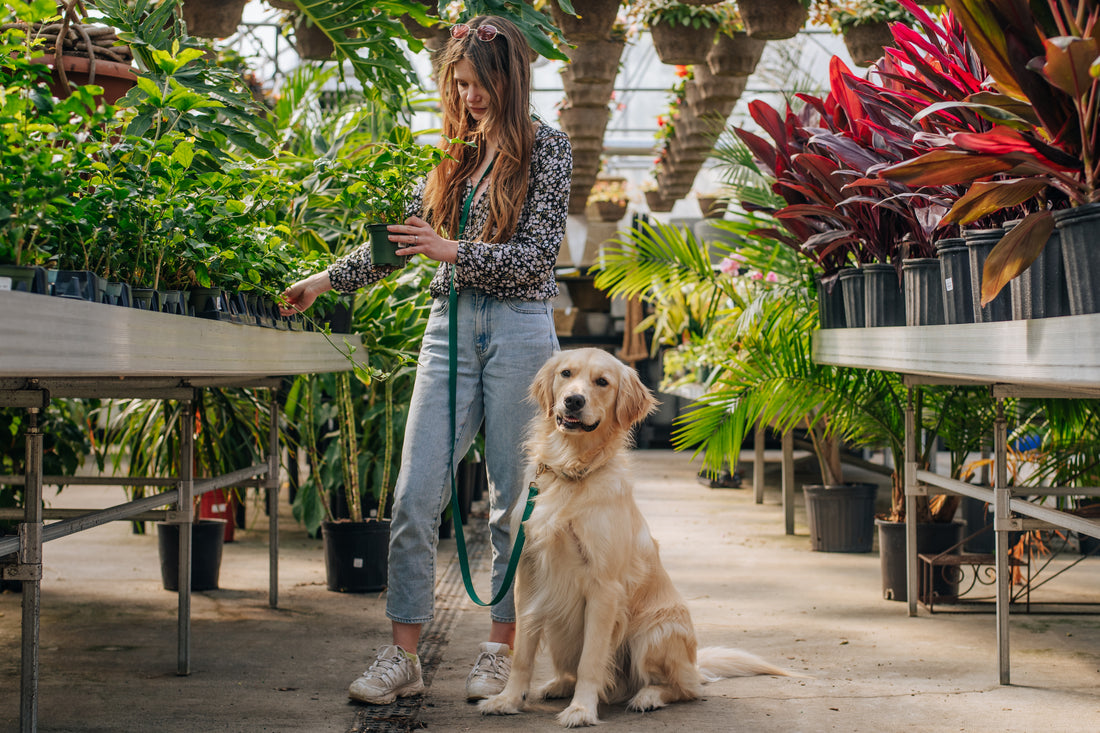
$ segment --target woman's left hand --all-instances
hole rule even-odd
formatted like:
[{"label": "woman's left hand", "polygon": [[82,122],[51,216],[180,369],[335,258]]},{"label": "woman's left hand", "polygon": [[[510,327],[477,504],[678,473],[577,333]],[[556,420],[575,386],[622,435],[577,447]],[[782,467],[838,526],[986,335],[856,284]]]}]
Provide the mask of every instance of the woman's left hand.
[{"label": "woman's left hand", "polygon": [[388,226],[389,240],[399,246],[396,255],[403,256],[422,254],[433,260],[453,264],[457,261],[458,242],[443,238],[424,220],[416,216],[408,218],[403,224]]}]

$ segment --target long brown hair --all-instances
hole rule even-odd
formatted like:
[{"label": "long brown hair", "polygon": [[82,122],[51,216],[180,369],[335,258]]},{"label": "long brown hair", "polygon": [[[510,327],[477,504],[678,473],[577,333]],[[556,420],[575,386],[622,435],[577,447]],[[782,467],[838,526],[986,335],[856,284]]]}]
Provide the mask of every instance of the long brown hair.
[{"label": "long brown hair", "polygon": [[[488,135],[498,142],[498,151],[491,175],[492,184],[488,190],[489,215],[481,235],[483,241],[506,242],[513,234],[527,194],[534,130],[530,114],[530,49],[521,31],[509,20],[494,16],[478,16],[466,22],[473,29],[486,24],[496,27],[498,34],[490,41],[477,40],[474,29],[461,39],[450,38],[441,52],[438,75],[442,112],[443,147],[453,159],[445,159],[428,177],[424,194],[424,207],[429,221],[450,236],[457,237],[461,212],[461,185],[484,161],[485,147],[482,143]],[[454,77],[454,65],[463,59],[470,60],[480,84],[490,96],[487,114],[480,124],[465,111]]]}]

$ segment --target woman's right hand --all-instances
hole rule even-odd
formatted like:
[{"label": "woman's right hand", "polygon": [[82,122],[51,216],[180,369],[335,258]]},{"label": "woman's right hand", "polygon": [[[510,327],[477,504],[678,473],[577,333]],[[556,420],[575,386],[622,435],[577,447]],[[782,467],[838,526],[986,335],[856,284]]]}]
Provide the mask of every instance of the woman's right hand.
[{"label": "woman's right hand", "polygon": [[332,285],[327,270],[314,274],[293,284],[282,293],[284,303],[280,304],[280,313],[284,316],[289,316],[307,310],[314,302],[319,295],[332,289]]}]

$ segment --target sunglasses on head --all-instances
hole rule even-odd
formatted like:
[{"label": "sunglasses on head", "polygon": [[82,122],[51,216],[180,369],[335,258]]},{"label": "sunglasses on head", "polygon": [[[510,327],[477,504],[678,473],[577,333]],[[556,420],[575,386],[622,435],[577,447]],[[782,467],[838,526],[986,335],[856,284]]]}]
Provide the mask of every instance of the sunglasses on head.
[{"label": "sunglasses on head", "polygon": [[450,30],[451,37],[459,40],[463,39],[473,30],[478,41],[487,42],[492,41],[498,34],[498,29],[494,26],[490,24],[484,24],[474,28],[465,23],[461,23],[452,26]]}]

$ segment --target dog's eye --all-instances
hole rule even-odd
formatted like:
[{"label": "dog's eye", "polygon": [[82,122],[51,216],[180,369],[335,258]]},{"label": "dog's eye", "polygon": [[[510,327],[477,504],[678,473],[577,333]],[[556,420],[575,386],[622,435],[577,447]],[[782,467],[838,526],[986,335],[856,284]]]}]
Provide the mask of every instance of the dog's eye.
[{"label": "dog's eye", "polygon": [[595,382],[598,386],[603,387],[609,386],[609,382],[606,378],[602,377],[598,377]]},{"label": "dog's eye", "polygon": [[572,377],[571,376],[571,370],[567,369],[565,369],[561,371],[560,376],[564,378]]}]

